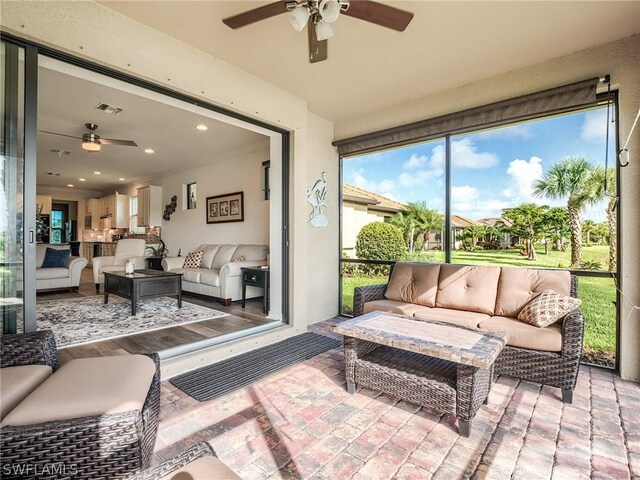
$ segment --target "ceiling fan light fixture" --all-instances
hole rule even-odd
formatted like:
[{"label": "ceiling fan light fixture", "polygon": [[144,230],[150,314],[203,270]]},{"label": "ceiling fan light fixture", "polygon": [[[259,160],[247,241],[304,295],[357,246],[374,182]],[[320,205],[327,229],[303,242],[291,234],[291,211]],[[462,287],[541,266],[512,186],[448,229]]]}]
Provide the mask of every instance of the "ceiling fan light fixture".
[{"label": "ceiling fan light fixture", "polygon": [[300,5],[290,11],[289,16],[289,21],[292,27],[297,31],[302,31],[307,24],[310,16],[308,9],[304,6]]},{"label": "ceiling fan light fixture", "polygon": [[99,152],[101,147],[100,148],[100,144],[92,141],[84,141],[83,139],[82,147],[83,149],[88,151],[89,152]]},{"label": "ceiling fan light fixture", "polygon": [[323,21],[327,23],[332,23],[336,21],[339,17],[341,11],[341,7],[340,3],[336,0],[322,0],[319,5],[319,13]]},{"label": "ceiling fan light fixture", "polygon": [[316,25],[316,33],[318,41],[322,41],[331,38],[334,34],[333,29],[330,24],[323,21],[319,21]]}]

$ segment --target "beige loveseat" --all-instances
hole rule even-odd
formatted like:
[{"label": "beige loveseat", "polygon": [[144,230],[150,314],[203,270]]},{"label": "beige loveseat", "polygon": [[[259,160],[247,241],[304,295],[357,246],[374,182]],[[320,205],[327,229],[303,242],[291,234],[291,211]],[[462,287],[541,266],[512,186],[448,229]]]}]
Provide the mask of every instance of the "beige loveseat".
[{"label": "beige loveseat", "polygon": [[65,267],[51,268],[42,268],[46,253],[47,248],[51,248],[57,250],[69,250],[71,246],[67,245],[36,244],[36,291],[59,289],[67,289],[78,290],[82,271],[87,264],[87,259],[80,257],[70,256]]},{"label": "beige loveseat", "polygon": [[575,310],[557,322],[545,328],[540,328],[518,320],[517,316],[527,303],[545,290],[552,290],[563,295],[577,296],[577,279],[567,271],[490,266],[469,266],[445,264],[395,263],[388,284],[355,288],[354,296],[354,316],[378,310],[400,314],[421,319],[438,320],[481,329],[506,333],[508,337],[507,345],[496,362],[498,372],[561,388],[565,402],[570,403],[575,384],[582,347],[583,327],[584,319],[579,310]]},{"label": "beige loveseat", "polygon": [[[219,298],[224,305],[230,305],[232,301],[236,301],[242,299],[242,281],[241,268],[266,265],[268,249],[267,245],[236,245],[226,244],[222,245],[204,244],[195,250],[203,252],[199,268],[182,268],[186,257],[168,257],[163,259],[162,266],[165,271],[183,274],[182,283],[183,291]],[[246,298],[252,298],[261,296],[266,293],[262,289],[248,286],[246,290]]]}]

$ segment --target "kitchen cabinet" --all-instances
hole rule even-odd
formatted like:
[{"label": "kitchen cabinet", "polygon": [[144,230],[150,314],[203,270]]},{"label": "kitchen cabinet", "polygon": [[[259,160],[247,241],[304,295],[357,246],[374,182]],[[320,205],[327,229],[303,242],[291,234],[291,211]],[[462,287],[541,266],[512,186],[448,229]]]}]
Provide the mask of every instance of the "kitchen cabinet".
[{"label": "kitchen cabinet", "polygon": [[162,187],[158,186],[147,186],[137,189],[138,204],[137,225],[146,227],[155,226],[161,226],[162,222]]},{"label": "kitchen cabinet", "polygon": [[50,215],[52,211],[52,197],[44,195],[36,195],[36,214]]},{"label": "kitchen cabinet", "polygon": [[129,196],[117,193],[100,199],[100,216],[111,216],[111,228],[129,228]]},{"label": "kitchen cabinet", "polygon": [[94,198],[90,198],[85,201],[85,215],[90,215],[98,217],[101,215],[99,210],[100,210],[99,206],[100,204],[99,199]]}]

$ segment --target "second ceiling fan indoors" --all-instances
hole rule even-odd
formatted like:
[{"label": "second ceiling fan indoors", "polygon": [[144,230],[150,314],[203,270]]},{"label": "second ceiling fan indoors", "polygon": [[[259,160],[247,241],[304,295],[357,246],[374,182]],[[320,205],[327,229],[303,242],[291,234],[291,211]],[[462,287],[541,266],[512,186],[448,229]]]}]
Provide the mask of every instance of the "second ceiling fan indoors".
[{"label": "second ceiling fan indoors", "polygon": [[316,63],[327,59],[327,39],[333,36],[334,32],[330,24],[336,21],[341,13],[346,15],[399,31],[404,31],[413,17],[412,13],[369,0],[299,0],[295,1],[279,1],[224,19],[223,22],[233,30],[280,14],[289,12],[289,20],[292,27],[298,31],[302,31],[308,25],[309,55],[309,63]]}]

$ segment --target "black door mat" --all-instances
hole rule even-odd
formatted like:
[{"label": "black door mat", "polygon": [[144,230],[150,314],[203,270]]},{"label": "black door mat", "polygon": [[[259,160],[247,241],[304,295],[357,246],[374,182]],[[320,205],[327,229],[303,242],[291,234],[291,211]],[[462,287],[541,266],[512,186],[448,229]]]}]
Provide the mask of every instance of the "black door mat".
[{"label": "black door mat", "polygon": [[286,367],[306,360],[326,351],[339,347],[342,343],[338,340],[308,332],[234,357],[175,377],[169,380],[171,384],[183,391],[198,401],[208,401],[248,385],[259,379]]}]

